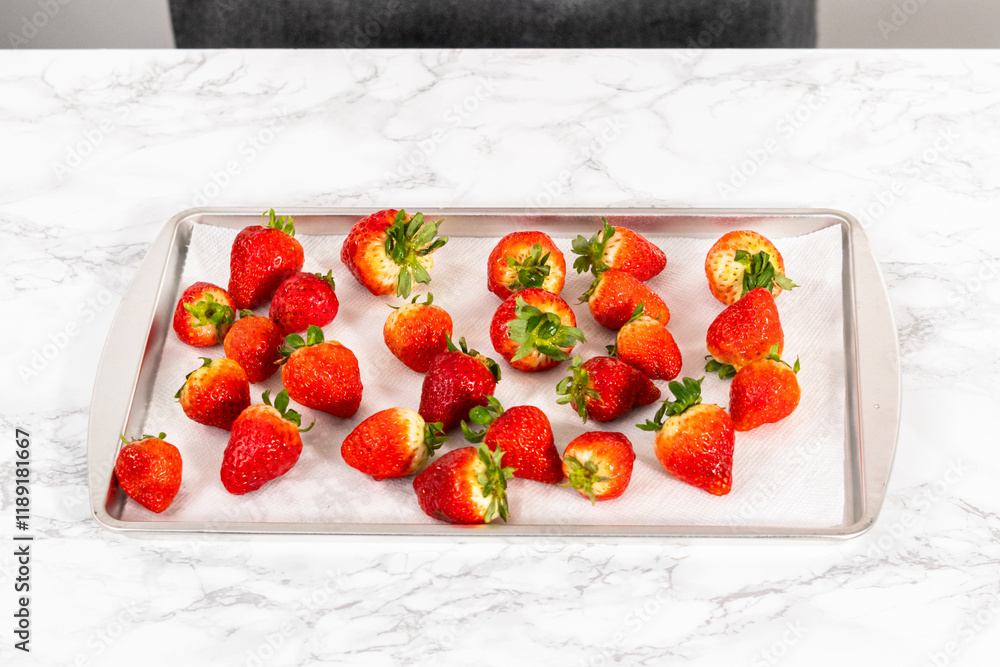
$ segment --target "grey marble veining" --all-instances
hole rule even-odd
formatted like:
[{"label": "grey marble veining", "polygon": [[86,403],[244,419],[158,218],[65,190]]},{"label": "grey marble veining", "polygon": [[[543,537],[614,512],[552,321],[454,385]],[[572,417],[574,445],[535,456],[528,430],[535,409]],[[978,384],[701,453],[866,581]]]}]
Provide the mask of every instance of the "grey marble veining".
[{"label": "grey marble veining", "polygon": [[[13,427],[27,427],[33,438],[33,653],[13,651],[8,629],[0,646],[5,665],[119,665],[142,656],[146,664],[300,665],[315,662],[368,665],[477,663],[702,665],[993,664],[1000,641],[1000,462],[993,423],[1000,376],[992,333],[1000,326],[1000,89],[1000,53],[986,51],[528,52],[30,52],[0,52],[0,298],[8,315],[0,355],[5,373],[0,482],[2,539],[11,536]],[[885,507],[871,532],[848,542],[716,542],[585,546],[557,535],[534,543],[414,541],[127,539],[102,530],[88,516],[85,442],[91,386],[104,339],[127,282],[165,220],[191,206],[390,206],[805,206],[843,209],[863,219],[889,288],[900,336],[904,397],[899,446]],[[0,590],[10,606],[13,559],[5,547],[0,563]]]}]

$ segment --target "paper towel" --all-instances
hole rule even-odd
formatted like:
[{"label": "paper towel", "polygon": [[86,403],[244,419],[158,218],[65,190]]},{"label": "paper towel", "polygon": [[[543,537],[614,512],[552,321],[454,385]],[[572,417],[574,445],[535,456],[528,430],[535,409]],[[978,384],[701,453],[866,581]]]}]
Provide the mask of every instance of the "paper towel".
[{"label": "paper towel", "polygon": [[[501,363],[503,377],[495,393],[504,406],[535,404],[549,416],[560,453],[569,441],[587,430],[621,431],[633,442],[637,457],[631,484],[622,497],[593,506],[570,489],[518,479],[509,482],[510,524],[827,527],[843,522],[845,483],[845,390],[841,230],[836,227],[777,241],[789,276],[801,286],[776,299],[785,335],[784,359],[801,358],[801,404],[785,421],[736,435],[733,490],[720,498],[676,480],[663,470],[653,454],[653,434],[634,427],[654,415],[658,403],[632,411],[611,423],[582,422],[570,406],[556,404],[555,384],[566,375],[566,364],[542,373],[523,373],[510,367],[491,348],[488,325],[500,300],[485,289],[487,257],[499,238],[469,238],[448,229],[445,221],[441,231],[452,239],[436,253],[429,290],[453,318],[455,336]],[[381,409],[399,406],[418,408],[423,375],[410,370],[389,353],[382,339],[383,324],[397,298],[375,297],[357,283],[339,260],[344,235],[298,236],[305,252],[305,272],[333,272],[341,307],[335,320],[323,329],[327,340],[338,340],[358,355],[364,387],[362,405],[356,416],[345,421],[295,405],[306,425],[315,418],[315,428],[303,434],[304,450],[299,462],[288,474],[245,496],[231,496],[220,483],[220,468],[229,433],[189,421],[174,398],[187,373],[200,366],[199,356],[223,357],[223,346],[195,349],[168,332],[143,433],[166,432],[168,441],[179,447],[184,463],[182,488],[171,507],[158,516],[127,500],[123,521],[166,521],[339,522],[369,524],[434,523],[419,509],[410,478],[378,482],[346,465],[339,454],[342,440],[360,421]],[[703,401],[728,406],[729,382],[704,373],[705,330],[723,308],[708,292],[703,261],[714,240],[651,234],[646,235],[668,255],[667,268],[647,284],[664,298],[672,313],[668,326],[685,358],[681,376],[703,377]],[[172,295],[175,303],[186,286],[199,280],[227,286],[230,248],[237,231],[198,223],[193,228],[183,274]],[[585,358],[604,353],[616,333],[597,325],[585,304],[575,305],[591,281],[570,270],[562,296],[573,306],[587,341],[576,348]],[[266,382],[251,386],[252,400],[258,403],[265,388],[275,395],[281,390],[280,372]],[[467,445],[457,428],[439,453]],[[572,265],[571,238],[556,238],[556,243]],[[656,382],[667,398],[667,382]],[[267,304],[255,310],[266,316]]]}]

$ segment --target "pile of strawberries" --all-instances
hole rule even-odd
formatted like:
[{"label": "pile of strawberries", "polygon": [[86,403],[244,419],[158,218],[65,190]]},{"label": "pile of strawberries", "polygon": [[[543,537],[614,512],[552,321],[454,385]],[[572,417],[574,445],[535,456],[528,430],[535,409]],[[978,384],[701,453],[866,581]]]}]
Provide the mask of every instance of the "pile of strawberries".
[{"label": "pile of strawberries", "polygon": [[[701,403],[701,379],[676,379],[682,367],[681,352],[667,328],[671,312],[646,282],[666,267],[665,253],[638,232],[606,222],[589,240],[581,235],[572,242],[576,272],[594,274],[593,284],[582,296],[596,322],[617,333],[607,355],[584,360],[572,350],[586,339],[569,304],[560,296],[566,277],[566,260],[550,237],[539,231],[515,232],[501,239],[487,261],[487,288],[502,300],[489,326],[492,347],[515,372],[534,373],[568,362],[568,374],[554,388],[560,404],[568,404],[584,421],[607,422],[662,398],[654,380],[665,381],[673,394],[640,429],[656,432],[654,448],[658,460],[673,477],[719,496],[731,491],[735,433],[784,419],[799,403],[798,369],[780,360],[784,341],[774,297],[795,285],[785,277],[782,257],[770,241],[750,230],[726,234],[710,249],[705,266],[712,294],[726,306],[708,329],[706,370],[731,381],[729,409]],[[499,364],[454,337],[452,317],[428,295],[408,300],[415,283],[430,283],[434,252],[449,241],[438,235],[439,223],[401,210],[384,210],[356,222],[343,244],[340,261],[373,295],[396,295],[404,300],[385,320],[384,344],[399,361],[424,377],[418,410],[389,406],[361,420],[340,445],[343,462],[376,480],[411,476],[418,506],[430,517],[452,523],[485,523],[508,516],[507,481],[511,476],[570,487],[593,503],[622,496],[629,484],[636,455],[630,439],[618,432],[590,431],[567,443],[560,456],[547,414],[531,404],[505,408],[495,394],[502,373]],[[304,254],[291,219],[270,211],[262,223],[240,230],[232,246],[228,289],[200,281],[186,288],[177,305],[172,326],[181,341],[202,349],[223,343],[224,358],[208,358],[187,376],[176,396],[185,415],[196,422],[231,432],[220,470],[221,485],[234,496],[249,493],[290,471],[302,453],[302,419],[290,402],[342,419],[352,418],[360,408],[364,386],[356,354],[339,342],[324,340],[323,328],[337,317],[339,306],[331,270],[324,274],[303,273]],[[131,498],[156,513],[167,509],[181,486],[180,452],[161,434],[124,442],[115,469],[120,486]],[[265,390],[262,404],[251,404],[250,384],[264,381],[279,371],[283,389],[272,399]],[[456,428],[470,444],[430,460]],[[267,318],[249,311],[271,300]]]}]

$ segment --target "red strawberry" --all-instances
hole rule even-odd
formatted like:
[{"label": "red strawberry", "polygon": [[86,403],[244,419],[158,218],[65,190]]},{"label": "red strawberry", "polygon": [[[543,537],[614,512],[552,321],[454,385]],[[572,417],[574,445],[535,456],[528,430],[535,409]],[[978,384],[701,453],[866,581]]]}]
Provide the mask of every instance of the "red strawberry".
[{"label": "red strawberry", "polygon": [[289,396],[284,390],[275,397],[274,406],[270,404],[269,391],[263,393],[264,404],[255,404],[245,409],[234,422],[228,444],[224,452],[220,475],[224,486],[231,494],[240,495],[256,490],[269,481],[287,473],[296,463],[302,451],[301,433],[312,428],[301,429],[301,417],[296,411],[288,410]]},{"label": "red strawberry", "polygon": [[251,404],[248,379],[242,367],[236,362],[227,358],[214,360],[203,358],[203,366],[186,375],[186,381],[176,395],[185,414],[194,421],[226,430],[230,430],[234,421],[243,410]]},{"label": "red strawberry", "polygon": [[491,323],[490,332],[493,348],[515,368],[528,372],[545,370],[569,359],[569,355],[577,341],[585,341],[583,332],[577,328],[575,315],[571,308],[561,297],[539,288],[527,288],[508,297],[497,309]]},{"label": "red strawberry", "polygon": [[489,256],[487,272],[487,289],[502,299],[507,299],[511,294],[527,288],[540,288],[558,295],[564,286],[566,268],[565,259],[551,238],[546,234],[536,231],[524,231],[509,234],[501,239]]},{"label": "red strawberry", "polygon": [[266,224],[247,227],[239,232],[232,246],[229,292],[239,310],[253,308],[269,300],[282,282],[302,269],[304,258],[302,246],[294,237],[294,222],[290,216],[276,217],[275,212],[272,208],[267,214],[269,218]]},{"label": "red strawberry", "polygon": [[488,406],[475,406],[470,413],[470,420],[486,429],[475,433],[463,420],[462,429],[466,440],[473,443],[485,442],[491,451],[503,450],[503,463],[513,469],[514,476],[551,484],[560,482],[563,478],[562,466],[558,451],[555,446],[550,423],[544,412],[537,407],[525,405],[513,407],[505,410],[495,397],[490,396]]},{"label": "red strawberry", "polygon": [[499,517],[506,521],[509,516],[506,493],[506,481],[511,475],[511,470],[501,466],[502,450],[491,453],[485,443],[477,447],[465,447],[446,453],[414,478],[413,485],[421,509],[432,518],[450,523],[471,524],[486,524]]},{"label": "red strawberry", "polygon": [[660,297],[647,286],[629,274],[616,270],[608,270],[599,274],[589,289],[581,298],[580,302],[587,301],[594,319],[603,326],[613,329],[619,329],[626,324],[638,306],[643,305],[645,314],[665,325],[669,322],[670,314],[667,307]]},{"label": "red strawberry", "polygon": [[433,359],[423,382],[419,412],[426,422],[440,422],[445,432],[459,425],[462,420],[468,418],[470,410],[478,405],[488,405],[488,396],[493,394],[500,377],[500,370],[497,363],[474,350],[468,351],[464,338],[459,340],[461,349],[457,348],[448,336],[448,350],[438,355]]},{"label": "red strawberry", "polygon": [[224,339],[234,320],[235,314],[233,301],[225,290],[209,282],[196,282],[184,291],[176,307],[173,320],[173,328],[181,341],[196,347],[206,347],[216,345]]},{"label": "red strawberry", "polygon": [[588,417],[600,422],[610,421],[622,415],[633,407],[647,405],[660,398],[660,390],[642,373],[616,358],[603,356],[591,358],[585,364],[577,354],[570,367],[571,375],[561,380],[557,386],[558,404],[572,404],[586,424]]},{"label": "red strawberry", "polygon": [[251,383],[262,382],[272,376],[278,369],[278,363],[281,358],[280,350],[283,342],[281,333],[277,326],[267,318],[253,315],[251,311],[242,311],[240,320],[235,322],[224,342],[225,357],[235,361],[242,367]]},{"label": "red strawberry", "polygon": [[631,319],[618,332],[615,345],[608,347],[609,354],[632,366],[651,379],[658,380],[673,380],[679,373],[682,366],[682,359],[680,351],[671,334],[661,323],[643,313],[643,305],[639,304]]},{"label": "red strawberry", "polygon": [[636,456],[632,444],[626,436],[617,432],[594,431],[585,433],[571,441],[567,446],[564,453],[562,467],[567,480],[567,485],[577,490],[580,495],[590,499],[592,503],[614,499],[622,495],[629,485]]},{"label": "red strawberry", "polygon": [[798,359],[792,367],[781,360],[775,346],[769,356],[749,363],[736,373],[730,388],[730,403],[729,408],[736,431],[748,431],[764,424],[775,423],[790,415],[798,406],[800,398],[800,388],[796,376],[800,368]]},{"label": "red strawberry", "polygon": [[711,357],[706,366],[707,372],[718,372],[720,379],[730,377],[738,370],[749,362],[767,356],[773,347],[777,345],[777,355],[783,350],[783,333],[776,305],[771,295],[766,289],[757,288],[720,313],[709,327],[706,338],[707,347]]},{"label": "red strawberry", "polygon": [[723,235],[713,246],[706,256],[705,269],[712,295],[726,305],[731,305],[754,289],[761,287],[768,289],[775,298],[784,289],[791,289],[797,286],[784,275],[785,270],[782,256],[772,242],[757,232],[749,231],[734,231]]},{"label": "red strawberry", "polygon": [[590,270],[595,276],[609,269],[619,270],[629,274],[641,282],[645,282],[662,271],[666,264],[665,253],[637,232],[624,227],[612,227],[605,218],[601,218],[604,223],[603,229],[597,232],[588,240],[580,234],[572,243],[573,252],[581,256],[574,261],[574,267],[579,274]]},{"label": "red strawberry", "polygon": [[442,436],[441,423],[426,423],[418,413],[408,408],[390,408],[376,413],[363,421],[346,437],[341,447],[341,455],[348,465],[378,480],[408,476],[421,470],[434,453],[448,437]]},{"label": "red strawberry", "polygon": [[269,317],[285,335],[304,331],[311,325],[322,327],[333,321],[339,309],[339,302],[335,293],[335,283],[330,270],[326,276],[300,272],[293,275],[280,284],[270,303]]},{"label": "red strawberry", "polygon": [[683,383],[674,381],[668,385],[677,400],[665,400],[653,419],[639,426],[640,430],[657,431],[655,439],[655,454],[666,471],[681,481],[719,496],[729,494],[732,484],[732,470],[735,433],[732,421],[728,413],[718,405],[701,403],[700,387],[703,379],[684,378]]},{"label": "red strawberry", "polygon": [[282,382],[290,397],[304,406],[342,418],[352,417],[360,407],[363,389],[358,361],[353,352],[337,341],[324,341],[323,331],[319,327],[309,326],[305,342],[298,334],[289,335],[286,340],[288,346],[280,352],[287,357],[281,372]]},{"label": "red strawberry", "polygon": [[121,439],[125,444],[119,452],[114,469],[115,475],[122,490],[131,498],[144,507],[156,513],[160,513],[167,509],[173,501],[181,485],[182,469],[182,460],[178,449],[173,445],[165,441],[165,433],[160,433],[157,437],[145,435],[130,442],[122,434]]},{"label": "red strawberry", "polygon": [[423,373],[427,371],[433,358],[448,349],[447,337],[452,334],[453,325],[451,317],[443,308],[433,305],[433,295],[428,293],[426,300],[422,303],[418,302],[418,296],[414,297],[412,302],[393,310],[386,320],[383,331],[383,335],[386,345],[393,355],[414,371]]},{"label": "red strawberry", "polygon": [[409,297],[413,282],[426,284],[430,282],[429,272],[433,266],[432,253],[447,243],[448,237],[435,238],[441,221],[425,221],[421,212],[409,217],[404,210],[389,209],[374,213],[357,222],[350,231],[342,247],[341,260],[359,282],[373,294],[380,295],[395,294],[404,298]]}]

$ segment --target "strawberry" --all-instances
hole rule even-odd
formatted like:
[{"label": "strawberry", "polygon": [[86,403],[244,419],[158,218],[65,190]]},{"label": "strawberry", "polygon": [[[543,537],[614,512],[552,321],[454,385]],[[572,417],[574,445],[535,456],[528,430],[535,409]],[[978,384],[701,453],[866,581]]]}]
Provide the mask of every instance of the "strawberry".
[{"label": "strawberry", "polygon": [[494,349],[516,369],[528,372],[545,370],[570,359],[569,355],[577,341],[585,341],[583,332],[577,328],[575,314],[567,303],[559,296],[539,288],[528,288],[510,295],[497,309],[491,323],[490,334]]},{"label": "strawberry", "polygon": [[413,485],[421,509],[432,518],[450,523],[471,524],[482,524],[489,523],[499,516],[506,522],[509,515],[506,493],[506,480],[512,476],[512,470],[501,466],[502,450],[491,453],[485,443],[477,447],[465,447],[446,453],[414,478]]},{"label": "strawberry", "polygon": [[419,296],[415,296],[411,302],[399,308],[392,306],[393,312],[388,316],[383,329],[384,342],[394,356],[412,370],[422,373],[427,371],[434,357],[448,349],[447,337],[452,334],[453,324],[450,316],[442,307],[433,305],[433,295],[429,293],[423,303],[418,301]]},{"label": "strawberry", "polygon": [[269,312],[269,317],[278,327],[284,335],[303,332],[311,325],[322,327],[333,321],[339,309],[339,302],[335,293],[335,285],[331,270],[325,275],[300,272],[293,275],[280,284],[271,301]]},{"label": "strawberry", "polygon": [[735,374],[730,389],[730,403],[729,408],[736,431],[748,431],[764,424],[775,423],[790,415],[798,406],[800,398],[800,387],[796,377],[800,367],[798,359],[792,367],[780,359],[776,345],[767,357],[753,361],[743,367]]},{"label": "strawberry", "polygon": [[224,342],[225,356],[237,362],[243,369],[250,383],[262,382],[272,376],[278,369],[278,363],[281,358],[280,350],[283,342],[281,333],[277,326],[267,318],[255,315],[250,311],[241,311],[241,319],[235,322]]},{"label": "strawberry", "polygon": [[684,378],[683,383],[673,381],[668,385],[676,400],[666,399],[656,413],[654,419],[637,426],[644,430],[656,432],[654,452],[666,471],[681,481],[719,496],[729,494],[732,484],[732,469],[735,434],[733,423],[728,413],[718,405],[701,403],[701,379]]},{"label": "strawberry", "polygon": [[178,493],[181,484],[182,470],[182,460],[178,449],[173,445],[165,441],[165,433],[160,433],[157,437],[146,435],[128,442],[122,434],[121,439],[124,444],[118,454],[114,470],[119,485],[128,496],[144,507],[156,513],[161,513],[169,507]]},{"label": "strawberry", "polygon": [[430,271],[433,266],[432,253],[447,243],[449,237],[435,238],[441,221],[425,221],[421,212],[409,217],[404,210],[389,209],[374,213],[357,222],[350,231],[342,247],[341,258],[343,263],[361,284],[373,294],[380,295],[395,294],[403,298],[409,298],[413,282],[426,284],[430,282]]},{"label": "strawberry", "polygon": [[585,424],[590,417],[599,422],[610,421],[622,415],[633,407],[647,405],[660,398],[660,390],[642,373],[616,358],[603,356],[591,358],[585,364],[577,354],[570,367],[571,375],[561,380],[557,386],[558,404],[572,404]]},{"label": "strawberry", "polygon": [[470,421],[486,428],[482,431],[474,432],[464,420],[461,425],[465,439],[473,443],[485,442],[491,451],[503,451],[503,464],[512,467],[514,476],[551,484],[560,482],[563,478],[562,466],[549,420],[543,411],[536,407],[527,405],[517,406],[505,410],[495,397],[488,396],[488,406],[475,406],[470,413]]},{"label": "strawberry", "polygon": [[579,274],[590,270],[595,276],[609,269],[621,270],[643,283],[659,273],[666,267],[666,258],[664,252],[638,233],[625,227],[613,227],[602,217],[604,226],[588,240],[580,234],[572,243],[572,251],[580,256],[574,261],[574,267]]},{"label": "strawberry", "polygon": [[497,363],[474,350],[468,350],[464,337],[459,341],[461,348],[456,347],[449,336],[447,340],[448,350],[437,355],[432,361],[423,382],[419,412],[426,422],[440,422],[445,432],[459,425],[462,420],[468,418],[470,410],[478,405],[488,405],[488,396],[493,394],[501,374]]},{"label": "strawberry", "polygon": [[301,417],[297,412],[288,409],[289,397],[284,390],[277,395],[272,407],[268,390],[263,393],[264,404],[257,404],[247,407],[234,422],[228,444],[224,452],[220,474],[223,485],[230,494],[240,495],[256,490],[269,481],[287,473],[296,463],[302,451],[301,433],[310,430],[313,425],[301,430]]},{"label": "strawberry", "polygon": [[784,289],[791,289],[797,286],[784,275],[784,263],[780,253],[771,241],[757,232],[749,231],[734,231],[724,235],[714,244],[706,256],[705,269],[712,295],[725,305],[731,305],[754,289],[762,287],[769,290],[775,298]]},{"label": "strawberry", "polygon": [[243,410],[251,404],[247,375],[237,362],[227,358],[216,359],[203,358],[203,366],[188,374],[184,384],[175,396],[179,401],[184,413],[192,420],[205,425],[230,430],[234,421]]},{"label": "strawberry", "polygon": [[296,334],[289,335],[286,340],[287,347],[281,349],[281,354],[287,358],[282,367],[281,377],[283,385],[292,399],[304,406],[342,418],[352,417],[360,407],[363,389],[358,361],[353,352],[337,341],[324,341],[323,330],[316,326],[309,326],[306,339]]},{"label": "strawberry", "polygon": [[767,356],[775,345],[779,356],[783,348],[783,332],[774,300],[766,288],[757,288],[721,312],[709,327],[706,338],[707,348],[710,353],[706,367],[707,372],[718,373],[721,379],[729,377],[749,362]]},{"label": "strawberry", "polygon": [[304,258],[302,246],[294,237],[294,222],[290,216],[276,217],[275,212],[272,208],[267,214],[270,218],[265,224],[250,226],[240,231],[234,240],[231,252],[229,291],[238,309],[242,310],[256,307],[269,299],[282,282],[302,269]]},{"label": "strawberry", "polygon": [[176,306],[173,321],[173,327],[179,339],[183,342],[196,347],[206,347],[215,345],[223,340],[233,323],[235,314],[233,301],[228,293],[216,285],[206,282],[198,282],[193,284],[184,291]]},{"label": "strawberry", "polygon": [[487,284],[489,291],[502,299],[506,299],[515,292],[528,288],[540,288],[558,295],[564,286],[566,268],[565,259],[551,238],[546,234],[536,231],[524,231],[509,234],[501,239],[489,255],[487,271]]},{"label": "strawberry", "polygon": [[346,437],[341,446],[341,455],[348,465],[378,480],[408,476],[421,470],[434,453],[448,437],[442,435],[441,423],[426,423],[418,413],[408,408],[390,408],[376,413],[363,421]]},{"label": "strawberry", "polygon": [[632,317],[618,332],[615,346],[608,346],[609,355],[614,356],[638,370],[651,379],[658,380],[671,380],[677,377],[682,367],[682,358],[678,347],[669,331],[658,321],[644,314],[641,303],[635,310]]},{"label": "strawberry", "polygon": [[582,434],[569,443],[564,452],[562,467],[567,480],[566,486],[573,488],[582,496],[590,499],[592,503],[614,499],[622,495],[629,485],[636,456],[632,444],[624,434],[616,432],[593,431]]},{"label": "strawberry", "polygon": [[601,272],[581,298],[580,303],[587,300],[594,319],[603,326],[613,329],[619,329],[627,323],[638,306],[643,305],[645,314],[665,325],[669,322],[670,313],[662,299],[646,285],[627,273],[613,269]]}]

